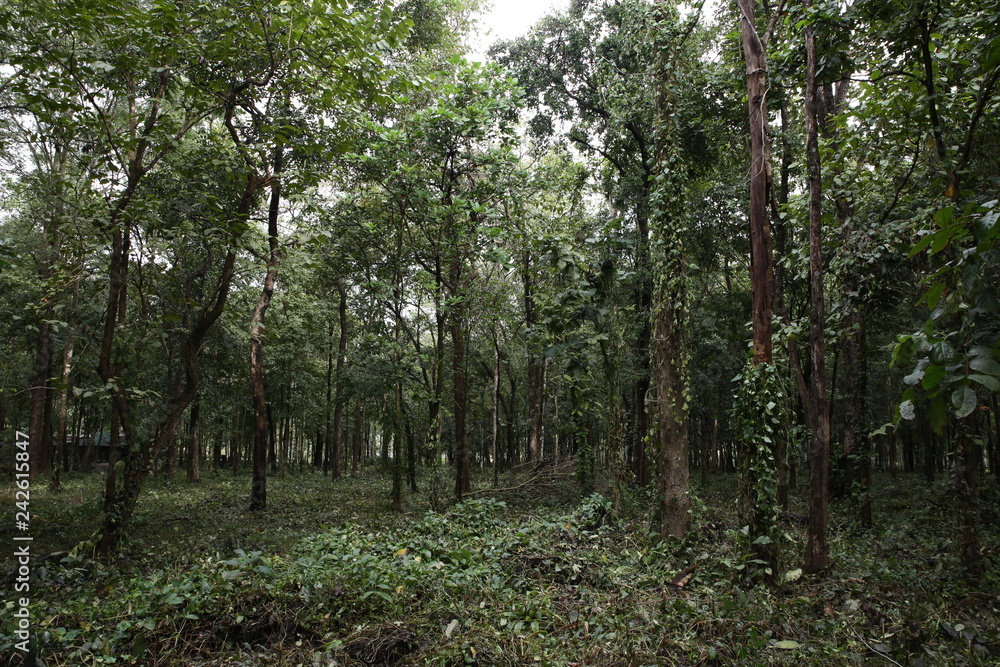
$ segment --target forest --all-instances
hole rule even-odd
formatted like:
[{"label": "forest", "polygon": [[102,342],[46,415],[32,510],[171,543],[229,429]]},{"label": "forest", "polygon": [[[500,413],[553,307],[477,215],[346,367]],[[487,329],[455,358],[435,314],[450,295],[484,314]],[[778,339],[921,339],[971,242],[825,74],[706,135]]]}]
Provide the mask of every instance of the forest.
[{"label": "forest", "polygon": [[0,499],[2,506],[0,665],[859,665],[995,665],[1000,653],[1000,0],[573,0],[513,39],[494,41],[482,63],[467,58],[484,0],[10,0],[0,6]]}]

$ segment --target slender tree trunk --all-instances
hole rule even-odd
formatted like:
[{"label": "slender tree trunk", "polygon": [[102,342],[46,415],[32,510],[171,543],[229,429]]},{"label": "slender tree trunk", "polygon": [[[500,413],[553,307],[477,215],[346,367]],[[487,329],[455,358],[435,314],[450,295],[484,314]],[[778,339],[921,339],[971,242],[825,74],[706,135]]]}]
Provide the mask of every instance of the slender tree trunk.
[{"label": "slender tree trunk", "polygon": [[335,480],[340,478],[342,470],[342,435],[343,405],[344,399],[341,387],[344,369],[348,339],[347,300],[347,293],[342,279],[338,278],[336,284],[339,296],[339,303],[338,307],[340,330],[336,366],[337,389],[334,407],[334,416],[332,454],[332,478]]},{"label": "slender tree trunk", "polygon": [[192,481],[200,481],[200,468],[201,448],[200,425],[200,394],[196,394],[191,406],[189,420],[187,452],[187,480]]},{"label": "slender tree trunk", "polygon": [[331,419],[333,398],[334,370],[334,353],[333,344],[334,324],[331,318],[328,324],[328,335],[326,381],[326,393],[324,409],[324,430],[327,453],[317,465],[322,465],[325,474],[329,471],[332,460],[333,441]]},{"label": "slender tree trunk", "polygon": [[266,508],[267,484],[268,408],[265,397],[263,358],[263,349],[261,337],[265,316],[273,296],[277,274],[281,261],[281,253],[278,238],[278,219],[281,191],[280,175],[282,171],[283,148],[279,143],[274,156],[274,176],[272,182],[268,221],[269,262],[262,290],[251,317],[250,326],[250,370],[251,388],[254,416],[253,443],[253,475],[250,508],[254,510]]},{"label": "slender tree trunk", "polygon": [[921,411],[919,418],[921,430],[921,437],[924,447],[924,457],[923,461],[925,481],[929,484],[933,484],[935,477],[935,441],[930,427],[930,423],[925,411]]},{"label": "slender tree trunk", "polygon": [[978,579],[983,570],[979,523],[979,470],[982,460],[979,444],[970,432],[971,426],[968,417],[958,420],[955,479],[957,512],[960,523],[960,558],[966,577],[973,581]]},{"label": "slender tree trunk", "polygon": [[[469,491],[471,475],[469,457],[466,421],[466,405],[467,397],[465,372],[466,358],[466,345],[463,327],[464,321],[464,306],[460,300],[453,308],[450,316],[453,345],[453,361],[452,365],[454,400],[455,459],[456,477],[454,493],[457,500],[461,500],[464,494]],[[461,278],[461,267],[459,259],[451,270],[453,287],[459,285]]]},{"label": "slender tree trunk", "polygon": [[34,362],[34,370],[28,431],[29,439],[28,448],[31,465],[29,469],[29,480],[34,480],[37,474],[46,471],[48,467],[46,454],[49,447],[45,416],[46,406],[48,399],[51,352],[51,308],[46,305],[39,323]]},{"label": "slender tree trunk", "polygon": [[[61,387],[59,400],[57,438],[58,448],[62,455],[61,466],[62,470],[69,472],[71,468],[70,455],[70,446],[67,440],[67,428],[69,381],[72,369],[72,361],[74,349],[75,329],[71,321],[66,333],[61,366]],[[58,488],[58,476],[60,462],[54,461],[56,468],[56,474],[54,478],[53,486]],[[78,290],[75,286],[72,308],[71,312],[75,313]]]},{"label": "slender tree trunk", "polygon": [[[829,557],[827,535],[829,484],[829,416],[825,384],[824,359],[825,355],[824,328],[823,271],[821,225],[821,174],[818,144],[818,124],[816,79],[817,63],[816,43],[812,25],[805,27],[805,36],[807,67],[805,98],[807,164],[809,187],[810,302],[811,306],[810,331],[811,391],[807,409],[811,416],[812,437],[810,461],[810,513],[804,569],[807,573],[816,573],[826,569]],[[811,7],[811,0],[806,0],[806,8]]]},{"label": "slender tree trunk", "polygon": [[494,329],[493,335],[494,349],[493,390],[492,397],[493,401],[492,422],[492,454],[493,476],[494,487],[498,486],[499,468],[499,421],[500,399],[500,355],[498,338]]},{"label": "slender tree trunk", "polygon": [[529,337],[528,346],[528,399],[527,403],[529,431],[527,454],[528,461],[540,462],[542,455],[541,446],[542,434],[544,393],[542,379],[542,359],[537,350],[538,324],[538,316],[536,308],[534,292],[534,277],[530,252],[524,251],[524,272],[523,276],[525,317]]},{"label": "slender tree trunk", "polygon": [[[394,390],[393,415],[393,443],[392,488],[393,508],[398,514],[403,511],[402,492],[403,440],[404,436],[403,427],[403,379],[401,373],[397,373]],[[401,225],[397,230],[393,303],[394,325],[393,368],[400,368],[401,354],[402,304],[402,280],[400,265],[402,261],[403,241],[403,233]]]},{"label": "slender tree trunk", "polygon": [[361,399],[357,398],[355,404],[355,422],[352,440],[352,474],[357,474],[359,462],[361,455],[361,438],[363,426],[362,421]]}]

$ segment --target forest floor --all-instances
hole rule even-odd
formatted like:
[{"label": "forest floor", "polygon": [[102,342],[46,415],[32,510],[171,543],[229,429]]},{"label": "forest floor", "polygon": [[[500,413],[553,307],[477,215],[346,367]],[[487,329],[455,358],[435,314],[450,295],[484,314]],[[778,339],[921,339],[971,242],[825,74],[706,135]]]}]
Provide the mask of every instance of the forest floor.
[{"label": "forest floor", "polygon": [[[373,472],[332,481],[315,472],[271,477],[266,511],[247,512],[250,477],[206,474],[200,482],[149,480],[121,556],[111,563],[95,562],[73,548],[90,537],[100,523],[103,475],[73,474],[56,493],[41,479],[31,489],[33,576],[31,582],[33,645],[43,665],[123,664],[196,666],[431,665],[1000,665],[1000,494],[994,479],[985,479],[981,502],[987,574],[974,584],[964,581],[953,549],[951,492],[945,481],[929,485],[916,475],[877,476],[873,495],[875,527],[863,531],[849,518],[850,502],[834,501],[831,514],[831,569],[822,577],[804,576],[798,568],[804,548],[805,496],[796,494],[782,522],[780,585],[768,587],[747,582],[747,559],[739,552],[734,475],[717,475],[697,487],[694,528],[684,541],[661,542],[650,529],[648,490],[626,490],[616,507],[609,494],[581,497],[571,485],[546,493],[531,488],[432,510],[430,486],[443,497],[449,483],[424,475],[401,516],[390,511],[390,478]],[[13,649],[13,569],[4,566],[2,591],[7,607],[0,622],[0,664],[20,664]],[[0,536],[11,545],[15,489],[9,481],[0,486],[5,517]]]}]

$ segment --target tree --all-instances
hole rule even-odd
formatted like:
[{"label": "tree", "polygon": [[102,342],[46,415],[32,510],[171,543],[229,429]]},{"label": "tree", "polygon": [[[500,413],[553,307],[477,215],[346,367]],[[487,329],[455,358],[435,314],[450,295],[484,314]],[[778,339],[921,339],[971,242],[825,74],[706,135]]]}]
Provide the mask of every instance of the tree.
[{"label": "tree", "polygon": [[[828,566],[829,550],[826,532],[828,520],[829,458],[830,431],[824,370],[825,353],[822,236],[822,188],[818,136],[819,113],[817,109],[817,60],[816,41],[812,22],[807,22],[804,29],[807,68],[805,86],[806,151],[809,192],[809,242],[810,346],[811,380],[809,399],[806,405],[807,418],[812,432],[810,459],[810,508],[807,545],[803,570],[810,573],[820,572]],[[808,10],[812,3],[807,1],[804,6]]]}]

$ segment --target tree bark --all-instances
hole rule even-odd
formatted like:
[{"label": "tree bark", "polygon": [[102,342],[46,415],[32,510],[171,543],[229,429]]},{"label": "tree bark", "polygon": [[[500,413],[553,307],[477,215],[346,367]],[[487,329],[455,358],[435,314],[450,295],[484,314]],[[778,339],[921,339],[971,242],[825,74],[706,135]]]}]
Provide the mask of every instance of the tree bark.
[{"label": "tree bark", "polygon": [[466,428],[466,405],[467,397],[465,377],[465,367],[466,347],[463,326],[464,305],[458,303],[452,315],[451,330],[453,342],[453,368],[455,451],[455,460],[456,476],[454,493],[457,500],[461,500],[464,494],[470,490],[470,479],[471,475]]},{"label": "tree bark", "polygon": [[281,181],[279,176],[282,170],[283,147],[279,145],[276,149],[274,160],[274,176],[272,181],[268,220],[269,261],[262,290],[252,314],[250,325],[250,373],[254,418],[253,441],[253,475],[251,493],[250,510],[266,509],[268,448],[268,408],[265,397],[263,358],[263,349],[261,337],[265,316],[272,298],[281,258],[277,226],[281,192]]},{"label": "tree bark", "polygon": [[187,472],[186,477],[188,481],[200,481],[200,468],[201,448],[200,425],[200,394],[196,394],[190,409],[188,434],[187,453]]},{"label": "tree bark", "polygon": [[983,572],[979,523],[979,470],[982,460],[982,456],[979,445],[971,432],[970,417],[959,419],[957,431],[956,468],[955,480],[957,513],[959,517],[960,547],[960,558],[966,578],[975,581]]},{"label": "tree bark", "polygon": [[[805,98],[806,144],[809,192],[810,302],[810,352],[811,370],[810,399],[806,406],[812,432],[810,463],[810,509],[807,544],[803,569],[808,573],[815,573],[825,570],[828,564],[829,552],[827,537],[829,483],[829,416],[825,386],[824,358],[825,354],[824,328],[823,269],[821,223],[821,174],[818,144],[818,121],[816,79],[817,63],[816,43],[812,24],[806,24],[805,33],[807,68]],[[806,0],[805,7],[811,7],[811,0]]]},{"label": "tree bark", "polygon": [[500,400],[500,354],[498,338],[495,329],[493,333],[494,353],[493,384],[492,391],[492,455],[493,477],[494,487],[498,486],[499,466],[499,422]]},{"label": "tree bark", "polygon": [[[667,55],[670,44],[662,42],[658,38],[655,43],[659,56],[656,84],[655,122],[657,126],[656,202],[651,220],[651,233],[653,289],[653,313],[650,365],[656,389],[655,422],[658,441],[658,473],[662,496],[660,533],[664,537],[683,538],[690,523],[686,350],[684,340],[684,324],[687,318],[686,295],[686,259],[682,245],[683,217],[682,208],[683,186],[674,162],[677,152]],[[657,3],[657,21],[666,22],[671,11],[663,1]]]},{"label": "tree bark", "polygon": [[529,431],[528,437],[527,460],[536,462],[541,459],[542,420],[544,397],[542,382],[542,360],[538,350],[538,316],[535,303],[534,290],[534,279],[531,263],[530,251],[524,251],[524,272],[523,277],[525,317],[528,339],[528,399],[527,403]]},{"label": "tree bark", "polygon": [[342,472],[342,449],[343,392],[341,387],[348,341],[347,294],[342,278],[338,278],[336,284],[339,296],[339,302],[338,306],[340,330],[336,366],[336,399],[334,405],[334,414],[331,473],[334,480],[339,479]]},{"label": "tree bark", "polygon": [[772,316],[774,293],[774,279],[771,231],[768,214],[768,196],[771,190],[772,167],[770,158],[766,96],[767,88],[767,68],[764,45],[756,30],[753,0],[738,0],[744,53],[746,58],[750,138],[751,142],[749,223],[752,302],[753,363],[772,363]]}]

